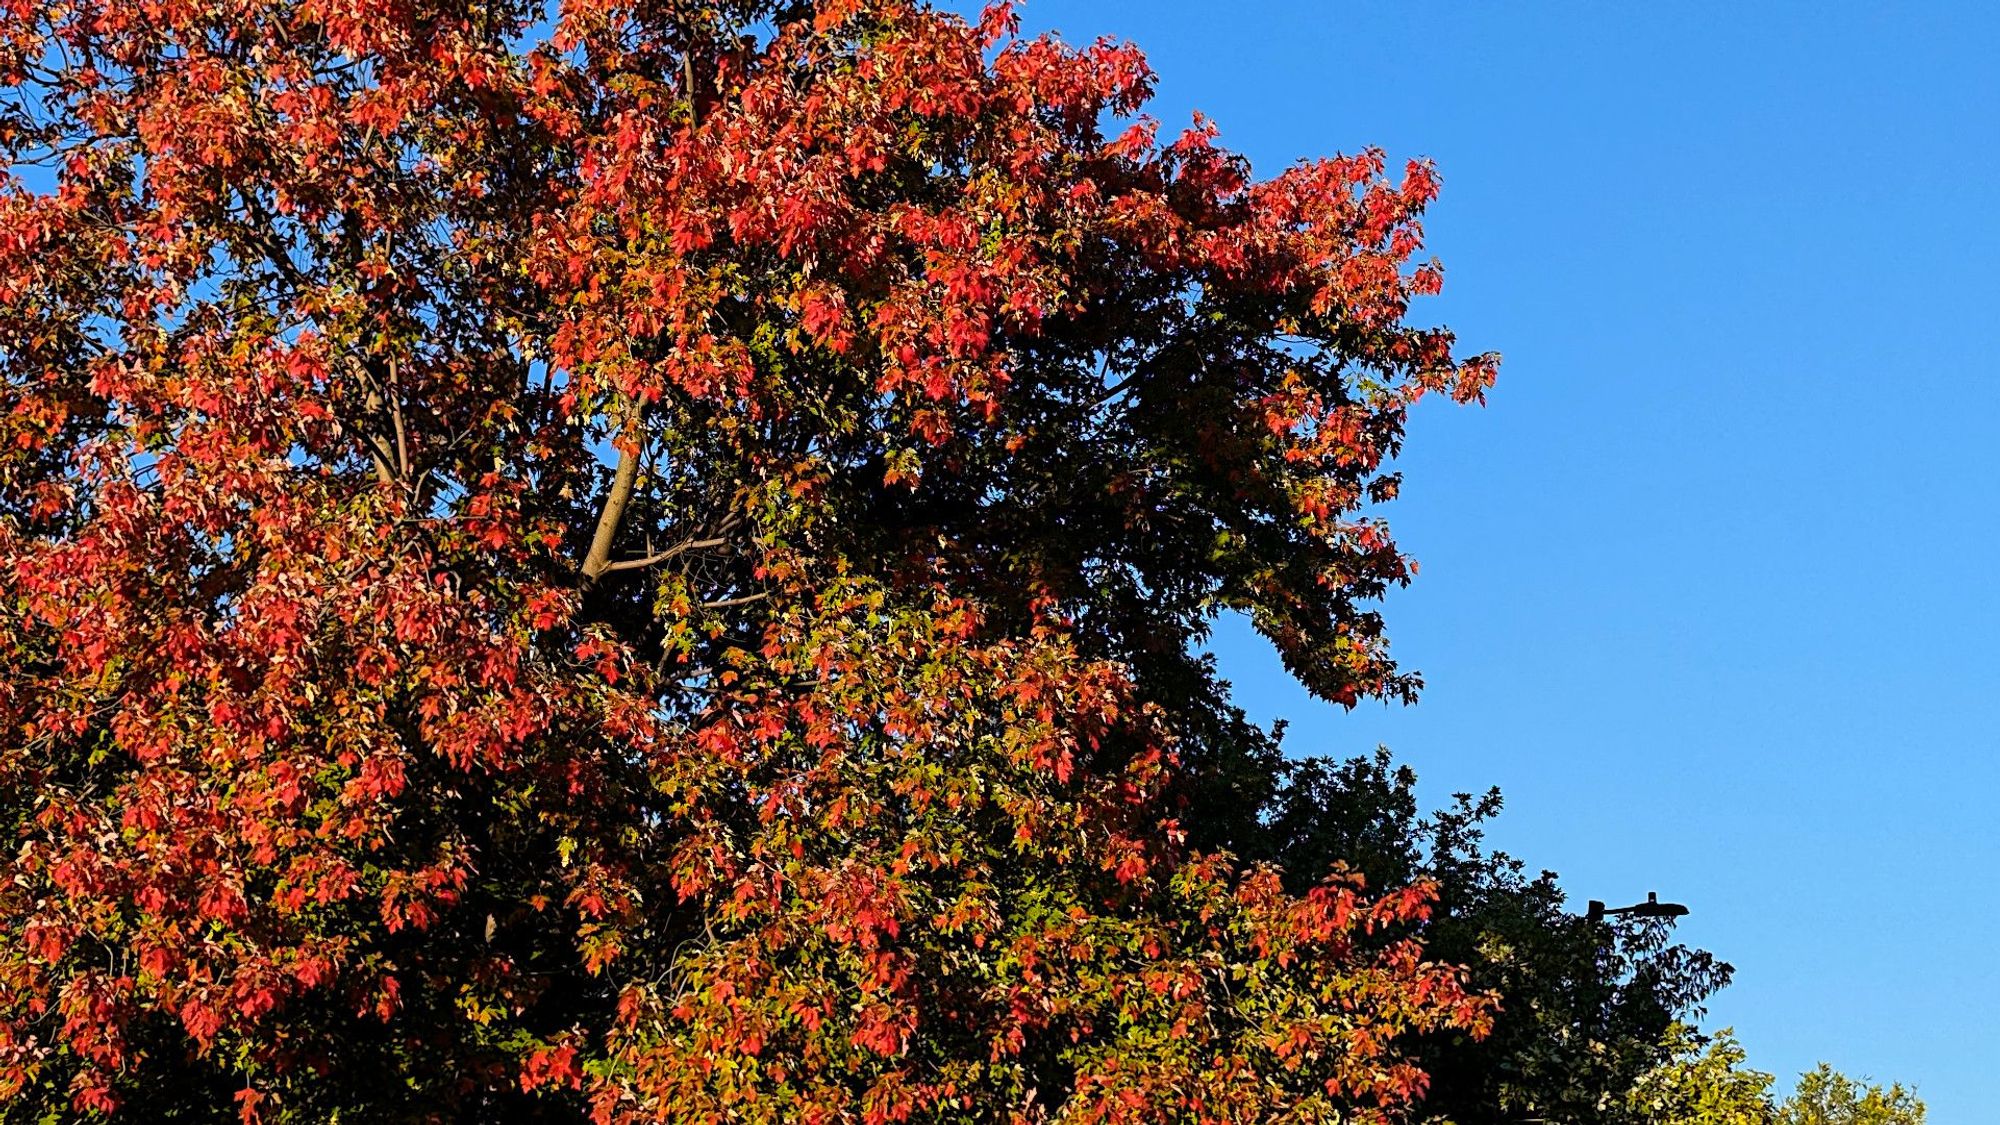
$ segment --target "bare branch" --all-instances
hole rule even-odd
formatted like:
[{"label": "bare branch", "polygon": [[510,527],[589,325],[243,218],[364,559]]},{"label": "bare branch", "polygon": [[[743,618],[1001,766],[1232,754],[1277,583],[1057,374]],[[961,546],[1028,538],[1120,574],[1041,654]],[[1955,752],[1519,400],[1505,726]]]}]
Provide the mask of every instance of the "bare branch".
[{"label": "bare branch", "polygon": [[389,383],[389,403],[391,408],[399,479],[406,479],[411,475],[413,467],[409,453],[409,446],[403,410],[401,404],[401,393],[397,362],[393,357],[388,361]]},{"label": "bare branch", "polygon": [[635,402],[628,411],[621,435],[623,441],[613,479],[597,521],[589,548],[581,567],[581,574],[586,585],[593,584],[604,574],[612,570],[611,549],[636,483],[638,474],[641,407]]},{"label": "bare branch", "polygon": [[661,551],[641,558],[609,562],[601,569],[603,573],[646,568],[671,559],[692,550],[710,549],[727,545],[729,539],[722,537],[685,540]]}]

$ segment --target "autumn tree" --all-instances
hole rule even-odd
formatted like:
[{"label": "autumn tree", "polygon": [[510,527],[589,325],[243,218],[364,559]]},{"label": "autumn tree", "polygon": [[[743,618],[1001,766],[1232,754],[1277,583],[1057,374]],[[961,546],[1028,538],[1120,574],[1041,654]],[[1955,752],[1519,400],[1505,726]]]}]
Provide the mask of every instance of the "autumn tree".
[{"label": "autumn tree", "polygon": [[1324,699],[1408,698],[1418,683],[1389,657],[1374,602],[1411,568],[1370,510],[1397,492],[1389,464],[1418,398],[1479,399],[1494,368],[1405,314],[1441,277],[1417,252],[1436,177],[1421,163],[1390,179],[1378,152],[1313,161],[1258,181],[1205,123],[1162,139],[1142,112],[1152,79],[1132,46],[1020,37],[1005,6],[973,22],[908,1],[8,0],[0,26],[0,821],[13,871],[0,890],[0,1111],[8,1120],[119,1112],[145,1119],[390,1120],[1219,1122],[1373,1120],[1400,1113],[1426,1088],[1413,1036],[1486,1031],[1493,1002],[1419,945],[1435,888],[1231,858],[1216,796],[1256,791],[1268,764],[1234,741],[1223,688],[1192,647],[1218,611],[1242,611]]}]

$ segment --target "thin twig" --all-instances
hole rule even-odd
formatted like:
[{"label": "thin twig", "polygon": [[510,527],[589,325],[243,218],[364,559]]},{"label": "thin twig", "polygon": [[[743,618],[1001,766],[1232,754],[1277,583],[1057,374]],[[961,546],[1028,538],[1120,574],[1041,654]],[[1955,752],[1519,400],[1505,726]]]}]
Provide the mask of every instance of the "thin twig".
[{"label": "thin twig", "polygon": [[671,559],[689,551],[715,548],[727,545],[727,538],[688,539],[656,553],[641,558],[610,562],[603,566],[599,573],[638,569],[652,566]]}]

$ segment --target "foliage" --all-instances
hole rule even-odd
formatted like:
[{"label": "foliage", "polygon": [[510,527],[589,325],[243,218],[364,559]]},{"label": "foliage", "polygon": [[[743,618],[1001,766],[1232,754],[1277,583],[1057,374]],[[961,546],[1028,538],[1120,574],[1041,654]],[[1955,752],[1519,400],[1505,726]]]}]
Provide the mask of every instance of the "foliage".
[{"label": "foliage", "polygon": [[1824,1063],[1801,1076],[1791,1097],[1776,1103],[1770,1091],[1773,1076],[1744,1067],[1745,1053],[1728,1030],[1706,1039],[1685,1025],[1675,1024],[1663,1041],[1668,1056],[1635,1086],[1626,1100],[1624,1116],[1615,1119],[1638,1125],[1924,1125],[1925,1107],[1915,1094],[1896,1084],[1888,1089],[1850,1079]]},{"label": "foliage", "polygon": [[1677,1024],[1665,1042],[1671,1056],[1643,1078],[1630,1093],[1625,1107],[1632,1120],[1650,1125],[1769,1125],[1772,1109],[1768,1092],[1773,1076],[1744,1068],[1745,1053],[1727,1029],[1704,1042],[1689,1028]]},{"label": "foliage", "polygon": [[1924,1103],[1911,1091],[1898,1084],[1885,1088],[1850,1079],[1823,1063],[1801,1076],[1794,1094],[1778,1107],[1774,1119],[1775,1125],[1923,1125],[1926,1114]]},{"label": "foliage", "polygon": [[1553,872],[1529,876],[1522,861],[1484,846],[1485,825],[1501,810],[1500,793],[1461,794],[1446,808],[1420,816],[1413,772],[1383,752],[1342,762],[1313,757],[1280,764],[1255,821],[1238,842],[1244,854],[1304,873],[1345,860],[1376,886],[1424,881],[1438,887],[1438,902],[1424,930],[1425,947],[1439,960],[1466,965],[1473,985],[1503,998],[1490,1035],[1479,1041],[1453,1033],[1421,1043],[1415,1055],[1433,1081],[1421,1109],[1424,1119],[1467,1125],[1524,1120],[1601,1121],[1613,1119],[1630,1090],[1671,1055],[1666,1039],[1677,1022],[1697,1017],[1704,1000],[1726,984],[1732,969],[1705,953],[1669,942],[1669,923],[1622,918],[1598,922],[1569,912]]},{"label": "foliage", "polygon": [[1220,609],[1245,611],[1310,689],[1340,703],[1413,694],[1371,605],[1411,567],[1367,508],[1391,498],[1407,410],[1428,393],[1478,400],[1494,365],[1403,319],[1441,275],[1414,257],[1436,177],[1420,163],[1392,182],[1378,153],[1310,162],[1257,182],[1204,123],[1164,143],[1140,116],[1152,79],[1134,48],[1019,38],[1004,6],[973,24],[904,0],[573,0],[552,11],[518,0],[8,0],[0,14],[0,575],[0,823],[15,861],[0,895],[0,1093],[8,1119],[123,1111],[147,1119],[343,1120],[854,1121],[1368,1121],[1399,1112],[1423,1091],[1422,1036],[1486,1032],[1492,1001],[1418,945],[1436,888],[1422,878],[1370,884],[1301,851],[1289,872],[1221,850],[1269,776],[1192,647]]}]

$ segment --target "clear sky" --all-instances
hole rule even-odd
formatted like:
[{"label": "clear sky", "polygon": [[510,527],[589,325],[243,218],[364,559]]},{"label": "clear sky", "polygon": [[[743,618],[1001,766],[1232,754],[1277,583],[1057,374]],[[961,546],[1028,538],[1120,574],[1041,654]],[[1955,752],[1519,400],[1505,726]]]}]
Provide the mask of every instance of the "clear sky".
[{"label": "clear sky", "polygon": [[1445,189],[1426,226],[1448,284],[1418,315],[1452,324],[1470,347],[1504,352],[1501,383],[1484,411],[1435,404],[1413,418],[1404,496],[1386,512],[1423,573],[1387,605],[1396,652],[1431,683],[1415,708],[1342,713],[1305,697],[1247,628],[1223,628],[1215,648],[1253,714],[1292,720],[1295,751],[1352,754],[1384,742],[1419,770],[1431,799],[1498,783],[1509,801],[1494,838],[1533,865],[1558,869],[1573,897],[1635,902],[1650,889],[1693,908],[1682,935],[1737,965],[1737,983],[1711,1006],[1709,1026],[1735,1025],[1757,1065],[1786,1079],[1822,1058],[1851,1073],[1916,1082],[1938,1125],[2000,1120],[2000,834],[1993,809],[2000,790],[2000,376],[2000,18],[1981,4],[1262,2],[1028,0],[1025,22],[1078,41],[1106,34],[1138,41],[1162,76],[1156,113],[1168,133],[1199,107],[1267,174],[1296,158],[1368,146],[1436,159]]}]

